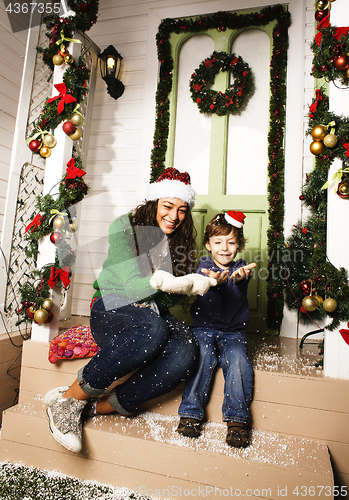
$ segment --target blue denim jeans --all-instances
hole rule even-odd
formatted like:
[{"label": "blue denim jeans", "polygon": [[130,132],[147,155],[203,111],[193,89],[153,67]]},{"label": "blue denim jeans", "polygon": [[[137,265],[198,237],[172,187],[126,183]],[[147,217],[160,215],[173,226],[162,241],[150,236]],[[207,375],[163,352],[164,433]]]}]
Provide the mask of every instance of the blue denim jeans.
[{"label": "blue denim jeans", "polygon": [[140,404],[164,394],[177,387],[182,380],[186,380],[195,366],[199,355],[198,347],[194,336],[184,324],[169,314],[161,316],[148,307],[139,307],[132,304],[122,305],[124,299],[114,294],[110,294],[94,301],[91,311],[90,323],[92,335],[100,350],[78,374],[78,380],[81,387],[89,396],[97,396],[103,394],[114,381],[136,370],[134,374],[123,383],[111,391],[108,401],[116,410],[125,415],[131,414]]},{"label": "blue denim jeans", "polygon": [[217,364],[222,368],[225,382],[224,387],[224,395],[222,409],[223,421],[233,421],[247,423],[250,417],[249,407],[252,399],[253,385],[253,369],[247,354],[248,343],[245,335],[239,332],[224,332],[209,328],[198,327],[192,329],[200,348],[200,354],[199,365],[197,373],[187,381],[183,393],[182,400],[178,412],[180,416],[204,420],[204,409],[207,403],[212,376]]}]

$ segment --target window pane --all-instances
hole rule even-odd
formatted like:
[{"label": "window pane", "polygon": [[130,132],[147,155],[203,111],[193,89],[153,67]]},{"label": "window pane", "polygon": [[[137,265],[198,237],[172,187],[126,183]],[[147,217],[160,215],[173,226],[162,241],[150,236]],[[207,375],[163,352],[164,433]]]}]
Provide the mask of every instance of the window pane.
[{"label": "window pane", "polygon": [[267,186],[268,138],[269,104],[269,75],[270,53],[270,38],[263,30],[251,29],[242,33],[235,39],[232,50],[236,55],[240,55],[251,68],[255,83],[255,91],[240,115],[229,115],[227,163],[227,195],[265,195]]},{"label": "window pane", "polygon": [[196,35],[188,39],[182,46],[179,58],[178,89],[174,157],[174,167],[181,171],[188,171],[191,177],[193,186],[197,194],[208,194],[209,164],[211,127],[211,120],[209,116],[200,114],[198,108],[191,98],[189,88],[189,83],[191,75],[203,60],[211,55],[214,50],[214,42],[208,35]]}]

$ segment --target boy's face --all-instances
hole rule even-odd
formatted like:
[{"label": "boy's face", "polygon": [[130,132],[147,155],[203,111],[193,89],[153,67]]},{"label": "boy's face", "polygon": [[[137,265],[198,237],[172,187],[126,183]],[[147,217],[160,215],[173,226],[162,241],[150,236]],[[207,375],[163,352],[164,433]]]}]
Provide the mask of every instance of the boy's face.
[{"label": "boy's face", "polygon": [[228,269],[231,263],[235,257],[237,253],[238,249],[237,241],[233,230],[227,235],[212,236],[206,244],[206,247],[209,252],[211,252],[214,263],[218,266],[223,269]]}]

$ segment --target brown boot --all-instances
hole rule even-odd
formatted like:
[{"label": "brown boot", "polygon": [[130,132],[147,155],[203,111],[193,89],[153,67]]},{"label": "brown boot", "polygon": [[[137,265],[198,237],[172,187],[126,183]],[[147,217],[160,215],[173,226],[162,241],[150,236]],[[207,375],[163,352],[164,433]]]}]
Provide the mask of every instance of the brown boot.
[{"label": "brown boot", "polygon": [[248,447],[250,444],[250,431],[247,425],[239,422],[227,422],[227,426],[228,432],[227,431],[226,441],[228,445],[235,447]]},{"label": "brown boot", "polygon": [[177,430],[177,432],[183,435],[183,436],[192,437],[196,438],[200,436],[201,432],[201,421],[197,419],[193,418],[185,417],[180,417],[180,421]]}]

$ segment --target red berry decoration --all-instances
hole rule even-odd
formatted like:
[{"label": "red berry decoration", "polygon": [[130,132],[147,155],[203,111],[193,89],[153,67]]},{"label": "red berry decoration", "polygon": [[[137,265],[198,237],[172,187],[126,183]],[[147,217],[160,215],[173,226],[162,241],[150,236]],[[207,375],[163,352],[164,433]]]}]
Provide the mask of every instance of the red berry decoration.
[{"label": "red berry decoration", "polygon": [[63,125],[62,127],[64,132],[68,135],[70,135],[74,133],[76,129],[76,127],[74,123],[70,121],[66,121]]},{"label": "red berry decoration", "polygon": [[41,146],[41,142],[37,140],[33,139],[35,140],[30,141],[28,146],[31,151],[34,152],[38,152]]},{"label": "red berry decoration", "polygon": [[81,3],[80,5],[79,3],[79,11],[83,13],[87,13],[89,9],[89,4],[85,3]]},{"label": "red berry decoration", "polygon": [[60,245],[62,243],[63,239],[63,235],[59,232],[52,232],[50,236],[50,240],[53,244],[58,245]]}]

